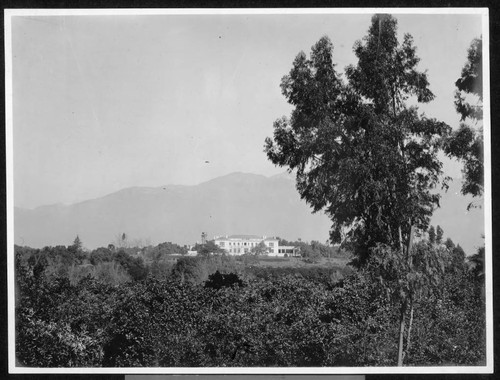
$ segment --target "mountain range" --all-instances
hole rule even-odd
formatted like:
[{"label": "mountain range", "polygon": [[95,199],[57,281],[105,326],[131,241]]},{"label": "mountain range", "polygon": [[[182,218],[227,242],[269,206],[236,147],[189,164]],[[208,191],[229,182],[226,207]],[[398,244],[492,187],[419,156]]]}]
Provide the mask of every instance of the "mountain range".
[{"label": "mountain range", "polygon": [[[304,241],[317,240],[323,242],[327,241],[330,221],[323,213],[311,214],[311,208],[300,197],[295,187],[294,176],[285,173],[269,177],[261,175],[237,172],[193,186],[169,185],[158,187],[138,187],[128,188],[99,198],[68,205],[55,205],[43,206],[33,209],[14,208],[14,239],[16,244],[37,247],[71,244],[78,234],[84,246],[90,249],[114,243],[125,233],[131,241],[140,241],[156,245],[161,242],[170,241],[181,245],[194,243],[201,240],[201,233],[205,231],[210,239],[215,235],[247,234],[275,236],[291,240],[300,238]],[[484,232],[484,213],[482,208],[466,210],[471,199],[460,194],[460,180],[455,180],[448,191],[442,193],[441,208],[435,211],[431,224],[442,226],[445,235],[461,245],[468,254],[475,252],[475,248],[483,244],[481,236]]]}]

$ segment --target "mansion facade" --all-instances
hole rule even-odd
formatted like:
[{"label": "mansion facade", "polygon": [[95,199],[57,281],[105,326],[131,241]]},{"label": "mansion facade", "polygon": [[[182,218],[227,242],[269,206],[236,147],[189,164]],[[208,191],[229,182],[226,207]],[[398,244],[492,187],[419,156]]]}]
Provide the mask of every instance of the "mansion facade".
[{"label": "mansion facade", "polygon": [[226,235],[224,236],[214,236],[214,243],[219,247],[225,250],[229,255],[241,255],[253,252],[253,249],[263,243],[266,248],[268,256],[300,256],[300,251],[298,248],[291,246],[279,246],[279,239],[275,237],[271,237],[252,235]]}]

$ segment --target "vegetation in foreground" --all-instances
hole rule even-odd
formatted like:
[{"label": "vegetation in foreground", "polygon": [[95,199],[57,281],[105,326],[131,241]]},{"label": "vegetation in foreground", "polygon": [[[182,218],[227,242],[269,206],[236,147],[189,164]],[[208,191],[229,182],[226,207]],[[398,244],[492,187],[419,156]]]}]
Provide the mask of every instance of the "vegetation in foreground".
[{"label": "vegetation in foreground", "polygon": [[[85,269],[102,249],[87,252],[73,245],[68,247],[37,249],[16,246],[16,352],[19,365],[37,367],[125,367],[145,366],[180,367],[215,366],[396,366],[399,315],[394,305],[395,299],[385,290],[396,287],[375,281],[371,270],[355,270],[347,266],[305,264],[301,266],[285,265],[292,262],[282,258],[281,267],[267,266],[259,256],[233,257],[218,255],[179,258],[170,266],[159,270],[158,263],[146,262],[121,250],[111,253],[110,260],[96,263],[98,270],[75,278],[75,268]],[[405,365],[481,365],[485,359],[483,281],[480,268],[467,260],[463,251],[449,239],[443,244],[421,241],[415,246],[423,253],[441,249],[444,258],[443,279],[435,291],[415,297],[415,311],[406,342]]]}]

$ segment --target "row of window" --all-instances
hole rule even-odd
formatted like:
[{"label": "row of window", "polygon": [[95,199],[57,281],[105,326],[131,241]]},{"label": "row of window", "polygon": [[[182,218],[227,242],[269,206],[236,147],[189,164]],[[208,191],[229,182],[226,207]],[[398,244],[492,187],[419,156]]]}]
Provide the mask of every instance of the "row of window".
[{"label": "row of window", "polygon": [[292,254],[294,253],[294,249],[278,249],[278,253],[283,253]]},{"label": "row of window", "polygon": [[[253,242],[241,242],[243,243],[237,242],[229,242],[229,246],[236,246],[240,247],[241,246],[256,247],[257,245],[257,243]],[[219,242],[219,244],[221,247],[225,247],[226,246],[226,242],[224,241]],[[270,248],[274,247],[274,243],[270,242],[269,245]]]},{"label": "row of window", "polygon": [[[231,246],[248,246],[253,247],[257,246],[257,243],[255,242],[241,242],[243,243],[237,242],[228,242],[228,245]],[[227,242],[221,241],[219,243],[221,247],[225,247],[225,243]],[[269,247],[274,247],[274,243],[273,242],[269,242]]]},{"label": "row of window", "polygon": [[[256,246],[256,243],[251,242],[247,243],[247,242],[242,243],[238,242],[229,242],[229,246],[247,246],[252,246],[252,247]],[[221,247],[225,247],[225,242],[223,241],[221,241],[220,244]]]}]

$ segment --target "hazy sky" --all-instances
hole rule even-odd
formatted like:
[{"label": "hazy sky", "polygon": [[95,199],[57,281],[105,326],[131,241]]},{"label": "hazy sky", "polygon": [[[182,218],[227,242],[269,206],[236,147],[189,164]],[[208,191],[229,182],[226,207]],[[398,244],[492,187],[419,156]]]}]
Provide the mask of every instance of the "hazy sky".
[{"label": "hazy sky", "polygon": [[[14,177],[14,204],[29,208],[52,203],[70,203],[100,196],[129,186],[159,186],[167,184],[194,184],[235,171],[271,175],[285,170],[270,164],[263,152],[264,138],[273,134],[273,121],[291,110],[279,88],[281,77],[288,73],[295,56],[302,50],[309,54],[311,46],[323,35],[328,35],[333,43],[337,71],[343,73],[346,65],[356,62],[352,49],[354,42],[366,35],[372,14],[344,15],[222,15],[88,16],[16,16],[12,18]],[[429,116],[437,117],[457,128],[459,118],[453,107],[454,84],[466,60],[467,49],[472,39],[481,35],[481,15],[397,15],[400,38],[405,33],[412,33],[420,60],[420,69],[427,69],[431,88],[437,99],[421,108]],[[460,177],[460,167],[454,162],[445,165],[449,175]]]}]

